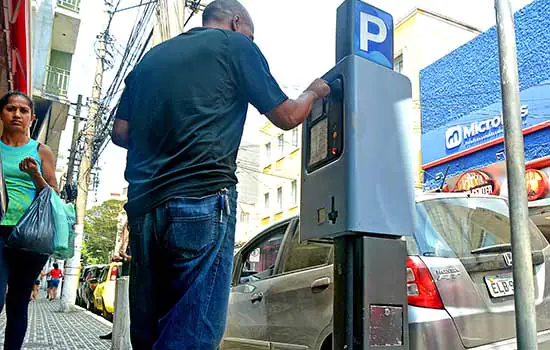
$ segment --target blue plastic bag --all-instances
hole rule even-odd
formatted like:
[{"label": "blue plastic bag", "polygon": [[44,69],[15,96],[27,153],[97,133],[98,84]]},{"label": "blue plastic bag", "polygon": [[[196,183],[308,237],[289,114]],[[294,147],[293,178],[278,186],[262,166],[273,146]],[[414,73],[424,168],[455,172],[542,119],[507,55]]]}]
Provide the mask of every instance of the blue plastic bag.
[{"label": "blue plastic bag", "polygon": [[51,201],[53,189],[47,186],[40,192],[26,211],[12,231],[7,240],[7,246],[41,254],[45,254],[49,255],[53,253],[54,229],[53,213]]},{"label": "blue plastic bag", "polygon": [[74,235],[75,213],[73,204],[65,204],[57,194],[52,194],[52,206],[54,214],[54,223],[55,227],[54,238],[54,250],[53,257],[60,259],[68,259],[74,257]]},{"label": "blue plastic bag", "polygon": [[69,219],[67,213],[66,205],[60,197],[56,193],[52,193],[50,198],[53,215],[54,227],[53,252],[53,256],[60,259],[65,259],[69,254],[69,250],[71,226],[69,223]]}]

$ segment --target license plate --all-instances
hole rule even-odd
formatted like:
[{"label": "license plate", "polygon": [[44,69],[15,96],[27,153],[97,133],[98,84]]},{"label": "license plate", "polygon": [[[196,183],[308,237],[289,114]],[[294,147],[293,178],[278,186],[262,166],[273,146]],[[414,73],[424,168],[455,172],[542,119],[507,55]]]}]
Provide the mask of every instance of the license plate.
[{"label": "license plate", "polygon": [[495,298],[509,296],[514,294],[513,280],[511,275],[499,275],[495,276],[485,276],[485,282],[488,288],[489,294],[490,292],[491,297]]}]

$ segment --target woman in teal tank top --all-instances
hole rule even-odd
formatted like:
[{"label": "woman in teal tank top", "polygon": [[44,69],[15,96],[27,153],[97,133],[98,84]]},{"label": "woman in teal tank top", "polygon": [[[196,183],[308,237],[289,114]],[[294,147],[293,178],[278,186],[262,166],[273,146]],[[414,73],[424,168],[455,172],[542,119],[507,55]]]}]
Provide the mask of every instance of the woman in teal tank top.
[{"label": "woman in teal tank top", "polygon": [[[2,166],[9,199],[7,210],[4,217],[0,223],[0,312],[6,303],[7,315],[7,323],[4,344],[4,348],[15,349],[21,349],[27,328],[27,316],[29,300],[36,278],[47,261],[48,256],[6,247],[5,243],[13,228],[33,201],[36,195],[48,185],[57,191],[57,184],[55,173],[53,152],[46,146],[40,144],[28,136],[31,124],[35,118],[33,112],[33,103],[27,95],[19,92],[10,92],[0,99],[0,110],[3,129],[0,139],[0,154],[2,161]],[[7,296],[5,289],[9,286]]]}]

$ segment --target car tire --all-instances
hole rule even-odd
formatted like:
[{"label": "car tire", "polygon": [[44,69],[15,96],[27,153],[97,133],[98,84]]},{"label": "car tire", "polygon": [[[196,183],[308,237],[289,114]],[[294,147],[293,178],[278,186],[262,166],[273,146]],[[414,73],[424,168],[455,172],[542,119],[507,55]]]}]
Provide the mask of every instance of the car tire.
[{"label": "car tire", "polygon": [[111,322],[113,322],[113,315],[108,313],[105,306],[104,300],[102,298],[102,309],[101,314],[102,312],[102,317]]},{"label": "car tire", "polygon": [[87,307],[86,305],[87,310],[93,313],[96,313],[96,309],[94,303],[89,301],[88,299],[86,302]]},{"label": "car tire", "polygon": [[332,335],[328,335],[323,342],[320,348],[320,350],[333,350],[332,341]]}]

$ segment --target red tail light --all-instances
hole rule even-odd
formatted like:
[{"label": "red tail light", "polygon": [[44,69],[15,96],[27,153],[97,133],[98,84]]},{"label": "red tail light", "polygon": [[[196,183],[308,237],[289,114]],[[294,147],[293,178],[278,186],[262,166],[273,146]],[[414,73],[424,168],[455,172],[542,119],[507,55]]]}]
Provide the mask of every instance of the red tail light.
[{"label": "red tail light", "polygon": [[119,267],[113,266],[111,270],[110,279],[112,281],[116,281],[117,278],[118,268]]},{"label": "red tail light", "polygon": [[418,256],[409,256],[406,263],[407,271],[407,282],[408,304],[414,306],[435,309],[444,309],[443,304],[431,274],[424,262]]}]

